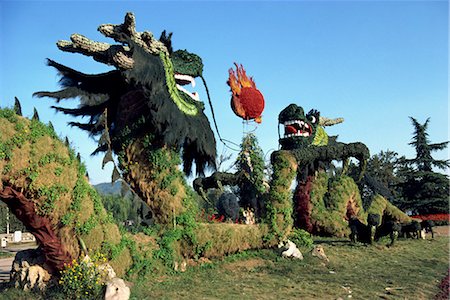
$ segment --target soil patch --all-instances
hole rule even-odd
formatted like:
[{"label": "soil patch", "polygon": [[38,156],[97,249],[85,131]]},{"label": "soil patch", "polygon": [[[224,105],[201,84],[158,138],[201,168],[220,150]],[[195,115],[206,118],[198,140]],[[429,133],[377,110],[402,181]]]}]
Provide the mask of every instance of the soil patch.
[{"label": "soil patch", "polygon": [[433,228],[433,232],[434,231],[436,235],[441,236],[450,236],[450,225],[446,225],[448,226],[437,226]]}]

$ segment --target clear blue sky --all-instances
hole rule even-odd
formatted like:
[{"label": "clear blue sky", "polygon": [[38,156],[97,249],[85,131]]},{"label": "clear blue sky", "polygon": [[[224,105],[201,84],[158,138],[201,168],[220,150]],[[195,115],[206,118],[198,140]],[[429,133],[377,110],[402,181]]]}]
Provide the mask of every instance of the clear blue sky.
[{"label": "clear blue sky", "polygon": [[[95,149],[96,143],[80,130],[69,128],[65,123],[71,119],[50,109],[51,99],[34,99],[32,93],[43,90],[58,90],[56,71],[44,64],[47,57],[86,73],[99,73],[109,69],[105,66],[79,54],[65,53],[57,49],[55,42],[62,39],[68,40],[72,33],[80,33],[94,40],[112,42],[97,32],[97,27],[104,23],[120,24],[127,10],[135,13],[138,31],[150,30],[157,38],[163,29],[173,32],[173,49],[186,49],[201,56],[205,65],[204,72],[210,91],[222,137],[239,143],[242,137],[243,126],[240,119],[234,115],[229,105],[231,95],[227,84],[228,70],[235,62],[242,63],[265,97],[266,105],[262,123],[255,132],[265,153],[278,149],[277,115],[289,103],[298,103],[307,111],[313,108],[318,109],[324,117],[345,117],[345,123],[326,129],[330,135],[338,134],[341,142],[361,141],[367,144],[372,154],[389,149],[411,158],[416,154],[409,144],[413,128],[408,117],[412,116],[422,123],[430,116],[429,137],[432,142],[448,141],[448,84],[449,10],[447,1],[293,1],[289,2],[261,1],[228,2],[208,1],[155,2],[145,1],[101,1],[97,2],[73,1],[0,1],[0,106],[13,106],[15,95],[21,100],[24,114],[31,117],[34,106],[38,109],[42,122],[52,121],[60,136],[68,136],[86,164],[93,184],[110,180],[111,168],[101,169],[101,156],[92,158],[88,155]],[[204,102],[207,98],[200,80],[196,88]],[[448,159],[448,150],[435,154],[435,158]],[[224,147],[217,142],[218,154],[222,153]],[[77,100],[67,102],[74,106]],[[205,112],[211,116],[209,106]]]}]

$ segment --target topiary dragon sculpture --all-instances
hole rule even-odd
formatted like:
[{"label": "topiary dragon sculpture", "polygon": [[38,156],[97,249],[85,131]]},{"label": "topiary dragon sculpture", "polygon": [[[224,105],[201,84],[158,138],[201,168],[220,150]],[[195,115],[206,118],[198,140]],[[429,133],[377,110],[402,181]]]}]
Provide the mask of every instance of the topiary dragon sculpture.
[{"label": "topiary dragon sculpture", "polygon": [[[91,136],[99,138],[99,146],[93,153],[106,152],[103,164],[113,161],[113,152],[118,158],[118,167],[122,173],[122,177],[130,186],[149,206],[156,224],[172,224],[175,217],[181,215],[185,209],[183,202],[188,193],[182,174],[178,169],[181,154],[185,173],[190,174],[194,161],[197,174],[203,174],[206,167],[215,168],[216,149],[214,136],[204,112],[204,106],[197,93],[190,93],[182,85],[191,84],[195,86],[195,77],[202,77],[203,64],[200,57],[185,50],[172,51],[171,34],[162,33],[159,41],[149,32],[137,32],[135,28],[135,16],[131,13],[127,13],[123,24],[117,25],[105,24],[100,26],[98,30],[107,37],[112,38],[120,44],[112,45],[93,41],[79,34],[73,34],[70,41],[59,41],[56,46],[63,51],[80,53],[89,56],[102,63],[115,66],[116,70],[105,73],[92,75],[84,74],[50,60],[48,64],[56,68],[62,76],[60,83],[64,89],[56,92],[36,92],[35,96],[53,98],[57,100],[79,97],[80,105],[76,110],[53,106],[57,111],[74,116],[90,116],[89,122],[85,123],[72,122],[69,124],[90,132]],[[113,173],[113,181],[119,178],[119,172],[115,166]]]},{"label": "topiary dragon sculpture", "polygon": [[[326,235],[341,236],[348,235],[349,231],[347,222],[351,216],[366,220],[368,213],[376,213],[380,215],[393,215],[400,220],[409,218],[380,196],[376,196],[368,210],[363,209],[359,190],[353,179],[345,175],[347,171],[350,158],[355,158],[359,161],[361,178],[364,172],[366,161],[369,157],[369,150],[364,144],[359,142],[346,144],[336,141],[336,137],[329,137],[323,127],[340,123],[344,120],[340,118],[331,120],[320,116],[320,112],[314,109],[305,114],[303,108],[295,104],[291,104],[279,113],[279,124],[284,127],[284,133],[279,140],[282,149],[272,153],[271,160],[273,167],[273,174],[269,196],[273,200],[268,203],[268,219],[273,231],[279,236],[286,236],[293,224],[292,214],[295,218],[295,225],[312,233]],[[343,161],[342,175],[332,178],[325,172],[333,160]],[[298,181],[293,197],[293,206],[290,190],[293,179]]]},{"label": "topiary dragon sculpture", "polygon": [[[100,74],[85,74],[50,60],[48,64],[57,69],[62,76],[60,83],[63,89],[55,92],[43,91],[35,93],[36,97],[52,97],[59,103],[61,99],[78,98],[81,104],[75,109],[53,106],[57,111],[74,116],[88,116],[88,123],[71,122],[70,124],[88,132],[93,137],[98,138],[98,146],[93,153],[105,153],[103,164],[114,162],[113,181],[121,176],[150,208],[157,226],[156,238],[141,238],[138,247],[133,236],[122,234],[104,209],[98,195],[88,183],[85,169],[67,143],[57,137],[51,124],[46,125],[39,122],[37,112],[31,121],[21,117],[19,110],[5,109],[0,111],[0,198],[36,237],[43,252],[48,269],[55,274],[67,263],[89,251],[104,251],[118,274],[123,274],[133,266],[146,266],[144,261],[158,258],[174,267],[176,260],[192,257],[219,257],[229,253],[274,245],[289,235],[293,223],[292,214],[291,182],[296,176],[299,181],[295,199],[297,211],[317,221],[312,228],[337,228],[336,224],[321,223],[314,216],[315,210],[307,206],[310,193],[322,202],[327,191],[332,195],[333,189],[352,194],[356,199],[343,203],[357,203],[357,188],[350,178],[343,176],[333,185],[323,173],[315,174],[316,170],[336,159],[347,161],[352,156],[363,162],[368,158],[368,149],[362,143],[342,144],[327,136],[319,126],[320,114],[314,110],[305,116],[302,109],[291,105],[280,114],[280,120],[286,127],[286,136],[279,140],[283,149],[272,154],[273,174],[268,194],[259,177],[255,180],[260,183],[258,193],[265,199],[266,213],[261,224],[254,225],[198,223],[195,196],[178,167],[182,161],[185,174],[190,174],[194,163],[198,174],[203,174],[206,168],[215,168],[216,153],[214,136],[197,93],[190,93],[182,86],[194,82],[194,77],[202,77],[203,64],[200,57],[185,50],[172,51],[171,34],[162,33],[159,41],[149,32],[136,32],[134,15],[128,12],[122,25],[103,24],[99,28],[99,32],[119,43],[114,45],[93,41],[79,34],[73,34],[70,41],[60,41],[56,44],[62,51],[78,53],[92,57],[99,62],[114,66],[115,70]],[[385,200],[373,200],[381,211],[394,211]],[[327,203],[327,209],[334,211],[343,219],[339,209]],[[299,217],[297,223],[310,224]],[[113,157],[113,153],[117,155],[117,167]],[[320,190],[325,181],[327,188]]]},{"label": "topiary dragon sculpture", "polygon": [[[50,125],[41,124],[36,116],[30,121],[18,115],[19,110],[5,109],[0,116],[0,171],[2,175],[0,185],[0,197],[36,237],[43,251],[49,271],[56,274],[68,263],[87,252],[98,251],[104,252],[118,274],[123,274],[133,266],[146,269],[146,261],[158,260],[171,267],[181,260],[196,256],[215,257],[247,249],[264,247],[263,237],[268,226],[229,224],[212,224],[197,222],[198,210],[195,193],[187,184],[179,165],[183,162],[184,173],[190,174],[194,164],[197,174],[202,174],[208,168],[215,168],[215,138],[197,93],[189,92],[182,86],[194,82],[194,77],[202,77],[203,64],[200,57],[184,50],[172,51],[171,34],[162,33],[159,41],[149,32],[136,32],[134,15],[128,12],[122,25],[103,24],[98,28],[102,34],[115,40],[118,44],[113,45],[93,41],[79,34],[73,34],[70,41],[60,41],[56,44],[62,51],[79,53],[92,57],[99,62],[115,66],[115,70],[100,74],[85,74],[51,60],[47,63],[58,70],[62,77],[60,81],[62,89],[54,92],[42,91],[34,94],[38,97],[51,97],[59,103],[62,99],[79,98],[79,108],[52,107],[64,114],[89,117],[87,123],[73,122],[69,124],[89,132],[90,136],[98,139],[98,146],[93,153],[106,153],[102,163],[114,162],[113,181],[121,176],[149,207],[155,224],[152,237],[134,239],[133,235],[120,233],[112,219],[105,211],[98,195],[88,183],[85,169],[65,142],[60,141]],[[117,166],[112,155],[117,154]],[[141,245],[143,241],[148,241],[148,245]]]}]

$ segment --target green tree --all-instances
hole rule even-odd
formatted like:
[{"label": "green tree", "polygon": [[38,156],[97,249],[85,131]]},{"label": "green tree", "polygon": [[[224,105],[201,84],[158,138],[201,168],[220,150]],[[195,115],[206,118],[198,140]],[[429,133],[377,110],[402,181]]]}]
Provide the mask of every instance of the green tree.
[{"label": "green tree", "polygon": [[[363,178],[359,183],[364,206],[367,207],[371,204],[372,199],[375,194],[380,194],[391,202],[396,203],[397,199],[401,198],[401,192],[398,185],[403,180],[398,175],[398,171],[401,167],[400,161],[402,161],[402,158],[398,158],[398,154],[394,151],[389,150],[385,151],[381,151],[377,154],[372,155],[368,160],[365,174]],[[356,182],[360,172],[358,166],[353,163],[351,163],[349,170],[349,174]]]},{"label": "green tree", "polygon": [[26,231],[26,229],[22,222],[18,220],[16,216],[9,211],[5,203],[1,202],[0,203],[0,233],[3,233],[2,234],[7,232],[7,227],[8,219],[9,217],[9,230],[11,234],[15,231]]},{"label": "green tree", "polygon": [[104,205],[106,210],[109,212],[111,212],[114,218],[117,222],[122,222],[126,220],[127,220],[128,214],[129,211],[131,206],[131,202],[130,200],[125,198],[118,195],[103,195],[102,197],[102,201]]},{"label": "green tree", "polygon": [[427,119],[424,124],[420,124],[415,118],[411,117],[410,118],[414,127],[413,137],[410,143],[416,150],[416,157],[412,159],[404,159],[401,163],[404,165],[398,175],[403,178],[403,182],[399,183],[403,197],[399,202],[400,209],[409,210],[415,214],[437,213],[442,212],[448,212],[449,202],[449,179],[447,175],[433,171],[433,167],[444,170],[450,166],[449,160],[437,160],[432,157],[432,152],[443,150],[448,146],[448,142],[431,144],[427,132],[430,118]]},{"label": "green tree", "polygon": [[431,153],[436,151],[443,150],[447,148],[449,141],[445,142],[433,144],[430,144],[427,131],[430,118],[428,118],[422,126],[414,117],[410,117],[414,127],[414,133],[412,141],[408,144],[411,145],[415,148],[416,152],[416,158],[408,160],[407,161],[415,165],[418,171],[431,172],[433,167],[436,167],[440,169],[444,170],[450,166],[449,160],[439,160],[433,159]]},{"label": "green tree", "polygon": [[236,168],[239,173],[244,173],[243,180],[239,185],[239,196],[242,207],[249,207],[255,209],[255,213],[259,217],[262,206],[262,195],[266,192],[265,181],[265,175],[264,171],[265,169],[264,154],[258,143],[256,136],[252,132],[243,137],[241,146],[241,150],[238,155],[236,162]]},{"label": "green tree", "polygon": [[101,195],[102,201],[104,206],[107,211],[112,213],[113,217],[117,223],[121,223],[127,220],[135,221],[135,224],[140,224],[141,220],[138,212],[142,209],[141,206],[143,204],[142,200],[138,199],[132,195],[129,194],[125,196],[115,195]]}]

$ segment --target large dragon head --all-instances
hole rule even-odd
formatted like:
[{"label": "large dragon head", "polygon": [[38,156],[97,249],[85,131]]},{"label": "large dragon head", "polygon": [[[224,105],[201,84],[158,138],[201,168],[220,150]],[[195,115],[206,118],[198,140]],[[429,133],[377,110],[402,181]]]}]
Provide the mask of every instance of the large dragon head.
[{"label": "large dragon head", "polygon": [[113,66],[117,69],[106,73],[92,75],[79,72],[50,60],[48,64],[56,68],[62,76],[60,83],[63,89],[56,92],[39,92],[34,95],[41,97],[51,97],[59,100],[69,98],[80,98],[79,108],[73,109],[52,106],[58,111],[75,116],[90,116],[88,123],[71,122],[70,125],[86,130],[93,136],[99,136],[99,146],[93,153],[114,151],[119,154],[123,149],[123,145],[134,139],[143,139],[154,147],[169,147],[178,151],[181,149],[185,172],[189,174],[195,160],[197,173],[202,174],[206,166],[215,167],[215,139],[209,123],[204,113],[204,106],[196,92],[191,92],[184,87],[189,84],[195,87],[195,78],[199,77],[204,81],[202,75],[203,65],[200,57],[185,50],[172,51],[172,34],[167,35],[165,30],[157,40],[151,32],[137,32],[135,28],[135,16],[131,13],[127,13],[123,24],[118,25],[106,24],[99,26],[98,30],[104,35],[115,40],[118,44],[111,44],[93,41],[79,34],[73,34],[70,41],[59,41],[56,46],[63,51],[78,53],[92,57],[96,61]]},{"label": "large dragon head", "polygon": [[280,125],[284,126],[284,133],[282,137],[280,136],[279,142],[283,150],[291,150],[309,146],[313,143],[317,130],[319,124],[320,114],[317,110],[312,109],[305,115],[303,108],[295,104],[291,104],[280,112],[278,120]]}]

